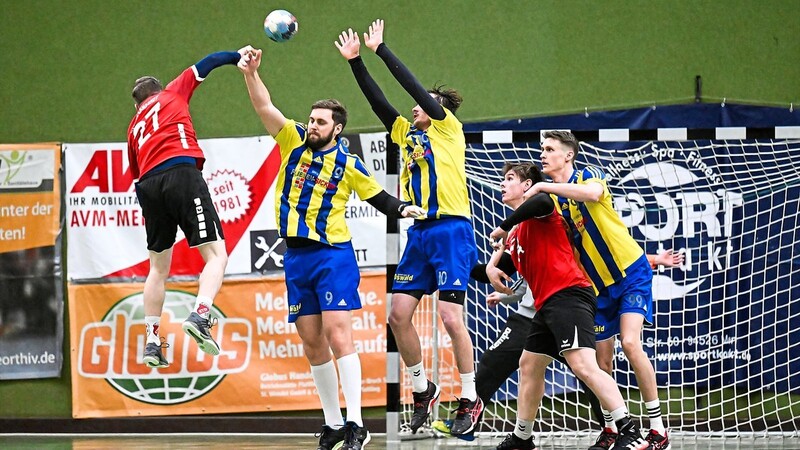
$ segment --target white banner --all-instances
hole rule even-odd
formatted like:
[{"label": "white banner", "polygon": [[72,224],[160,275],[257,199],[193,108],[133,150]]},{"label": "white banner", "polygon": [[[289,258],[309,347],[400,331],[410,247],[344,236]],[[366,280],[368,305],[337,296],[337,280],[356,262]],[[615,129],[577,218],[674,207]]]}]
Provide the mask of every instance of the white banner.
[{"label": "white banner", "polygon": [[[126,143],[63,144],[66,187],[66,213],[68,248],[68,280],[124,277],[145,278],[149,267],[144,224],[134,190],[127,154]],[[280,157],[274,140],[268,136],[199,140],[207,159],[203,171],[223,226],[229,258],[226,274],[241,274],[282,270],[285,244],[278,239],[274,211],[274,186],[280,163]],[[385,265],[385,217],[365,202],[353,197],[347,206],[347,214],[360,267]],[[364,155],[365,162],[382,185],[385,179],[385,133],[374,133],[348,137],[352,152]],[[188,248],[185,238],[179,229],[173,254],[172,276],[198,275],[204,263],[197,252]]]}]

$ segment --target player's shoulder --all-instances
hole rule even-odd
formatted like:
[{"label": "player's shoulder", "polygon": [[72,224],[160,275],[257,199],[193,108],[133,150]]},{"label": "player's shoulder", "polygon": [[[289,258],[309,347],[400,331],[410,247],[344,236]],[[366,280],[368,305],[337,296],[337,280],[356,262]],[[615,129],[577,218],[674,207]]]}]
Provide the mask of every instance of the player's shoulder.
[{"label": "player's shoulder", "polygon": [[605,172],[601,168],[594,166],[588,165],[579,171],[580,178],[585,181],[590,179],[597,180],[605,180],[606,176]]}]

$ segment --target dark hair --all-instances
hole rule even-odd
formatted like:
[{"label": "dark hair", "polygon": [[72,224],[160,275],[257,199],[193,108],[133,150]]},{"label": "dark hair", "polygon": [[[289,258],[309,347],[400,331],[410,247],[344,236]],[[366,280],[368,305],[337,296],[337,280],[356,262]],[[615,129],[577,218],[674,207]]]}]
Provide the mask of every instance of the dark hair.
[{"label": "dark hair", "polygon": [[346,125],[348,117],[346,108],[336,99],[326,99],[317,101],[312,105],[311,109],[326,109],[331,110],[334,124],[341,124],[343,130]]},{"label": "dark hair", "polygon": [[544,133],[543,139],[551,138],[559,141],[573,150],[574,154],[572,162],[574,162],[580,150],[580,145],[574,134],[568,131],[564,130],[551,130]]},{"label": "dark hair", "polygon": [[502,169],[502,175],[505,176],[509,171],[513,171],[520,179],[521,181],[530,180],[535,183],[544,181],[541,172],[538,166],[530,162],[522,162],[512,163],[505,163]]},{"label": "dark hair", "polygon": [[163,90],[161,82],[153,76],[145,76],[137,79],[132,90],[132,96],[138,106],[141,103],[150,96]]},{"label": "dark hair", "polygon": [[454,89],[447,89],[442,85],[435,85],[432,89],[428,90],[428,93],[433,94],[440,105],[455,113],[463,101],[462,96]]}]

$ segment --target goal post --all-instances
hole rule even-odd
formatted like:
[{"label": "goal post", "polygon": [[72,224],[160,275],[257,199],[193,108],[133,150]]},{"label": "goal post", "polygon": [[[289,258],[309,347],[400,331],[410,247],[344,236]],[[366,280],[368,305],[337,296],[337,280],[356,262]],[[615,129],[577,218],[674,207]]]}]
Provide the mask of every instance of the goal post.
[{"label": "goal post", "polygon": [[[573,131],[581,142],[576,167],[595,166],[605,171],[615,207],[633,236],[648,254],[671,248],[684,251],[687,259],[681,268],[655,270],[653,279],[655,327],[644,329],[643,346],[655,368],[665,422],[672,432],[711,434],[776,433],[797,436],[800,425],[800,291],[800,127],[771,127],[763,128],[731,128]],[[486,237],[510,211],[500,202],[501,167],[508,161],[539,161],[541,130],[467,133],[467,179],[480,261],[487,261],[491,253]],[[546,393],[534,430],[571,435],[592,431],[590,409],[572,373],[557,362],[547,372]],[[467,294],[466,317],[476,350],[476,362],[499,335],[509,311],[508,307],[487,308],[484,300],[492,288],[472,281]],[[485,413],[481,432],[506,432],[512,429],[516,418],[517,375],[513,375],[497,392]],[[647,417],[631,370],[618,343],[615,349],[615,377],[633,415],[646,424]],[[410,418],[410,385],[399,360],[400,384],[399,426]],[[435,372],[454,373],[445,346],[429,350],[440,357]],[[435,322],[428,308],[417,311],[421,335],[440,332],[423,328]],[[457,377],[440,380],[443,390],[458,392]],[[447,415],[447,403],[438,412]]]}]

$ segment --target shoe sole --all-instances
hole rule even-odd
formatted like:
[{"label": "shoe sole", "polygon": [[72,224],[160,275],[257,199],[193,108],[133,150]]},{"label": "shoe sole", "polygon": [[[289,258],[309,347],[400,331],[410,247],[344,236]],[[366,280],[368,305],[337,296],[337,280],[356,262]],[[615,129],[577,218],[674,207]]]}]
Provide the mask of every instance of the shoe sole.
[{"label": "shoe sole", "polygon": [[195,340],[202,351],[208,354],[216,356],[220,353],[220,347],[213,339],[204,337],[194,323],[190,322],[184,322],[182,326],[183,331]]},{"label": "shoe sole", "polygon": [[149,356],[144,356],[143,359],[143,363],[149,367],[154,368],[164,368],[169,367],[169,363],[163,364],[155,357]]}]

